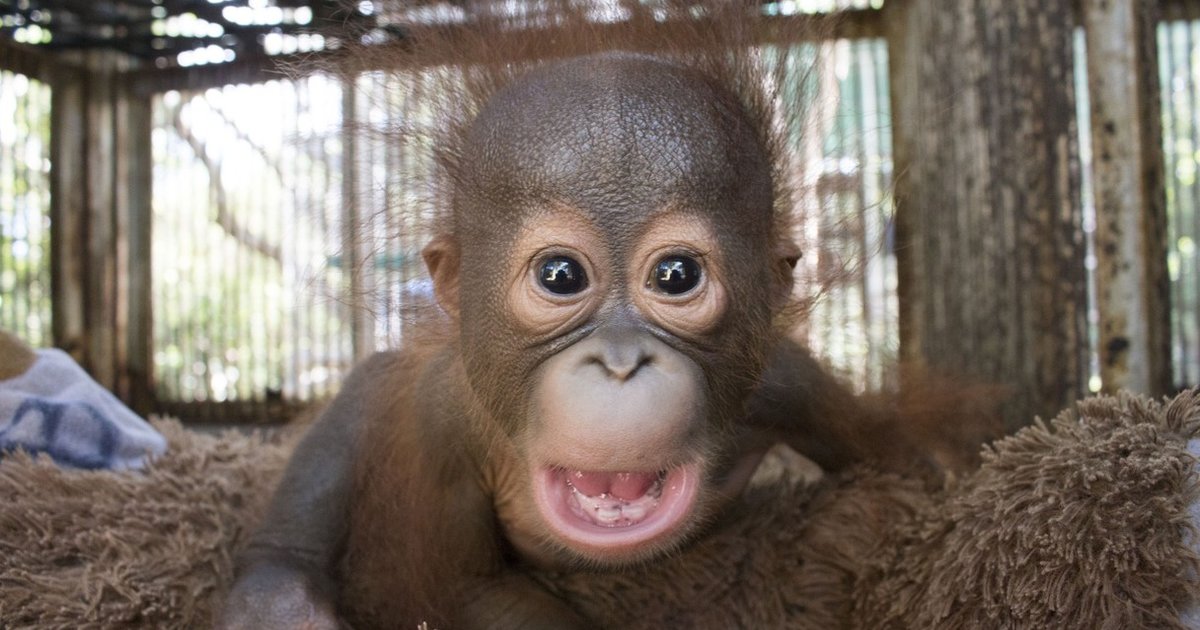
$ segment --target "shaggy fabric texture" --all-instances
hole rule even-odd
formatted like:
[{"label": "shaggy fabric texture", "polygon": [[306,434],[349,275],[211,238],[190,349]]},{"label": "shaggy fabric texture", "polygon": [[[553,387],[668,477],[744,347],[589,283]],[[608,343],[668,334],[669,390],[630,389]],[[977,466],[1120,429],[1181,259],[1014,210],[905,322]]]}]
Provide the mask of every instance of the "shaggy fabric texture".
[{"label": "shaggy fabric texture", "polygon": [[187,431],[174,421],[155,421],[154,426],[167,438],[171,450],[139,472],[85,471],[60,468],[44,456],[35,459],[21,452],[0,459],[0,628],[207,628],[213,606],[232,575],[232,554],[262,512],[290,451],[291,443],[231,432],[218,437]]},{"label": "shaggy fabric texture", "polygon": [[[714,524],[711,536],[662,562],[622,573],[540,574],[538,578],[606,627],[977,628],[1177,628],[1180,612],[1196,599],[1200,562],[1188,542],[1196,535],[1187,510],[1197,499],[1196,461],[1185,443],[1200,430],[1200,397],[1193,391],[1165,405],[1131,397],[1092,399],[1047,425],[1040,423],[989,447],[981,470],[932,493],[916,482],[861,469],[812,483],[784,479],[752,488],[726,521]],[[142,627],[171,628],[203,627],[231,574],[231,557],[260,511],[291,444],[231,434],[215,438],[188,433],[172,423],[158,423],[173,447],[143,473],[69,471],[19,455],[0,464],[0,626],[57,628]]]}]

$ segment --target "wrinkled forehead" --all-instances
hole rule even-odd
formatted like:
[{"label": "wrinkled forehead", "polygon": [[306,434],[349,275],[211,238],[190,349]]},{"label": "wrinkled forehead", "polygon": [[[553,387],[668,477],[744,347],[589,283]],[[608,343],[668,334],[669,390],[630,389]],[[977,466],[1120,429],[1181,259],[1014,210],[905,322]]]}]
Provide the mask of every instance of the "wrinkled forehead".
[{"label": "wrinkled forehead", "polygon": [[768,161],[739,102],[695,73],[653,58],[628,54],[581,57],[535,71],[498,93],[478,116],[468,133],[463,155],[471,194],[492,205],[495,212],[519,211],[521,206],[552,201],[572,205],[604,222],[628,223],[663,205],[692,206],[708,214],[736,208],[745,213],[748,198],[770,206],[770,176]]}]

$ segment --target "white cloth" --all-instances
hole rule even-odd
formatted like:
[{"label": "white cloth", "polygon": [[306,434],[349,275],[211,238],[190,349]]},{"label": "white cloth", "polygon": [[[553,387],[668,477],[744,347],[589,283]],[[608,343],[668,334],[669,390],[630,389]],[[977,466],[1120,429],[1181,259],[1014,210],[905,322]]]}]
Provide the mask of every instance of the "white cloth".
[{"label": "white cloth", "polygon": [[47,453],[59,465],[90,469],[125,469],[142,467],[147,459],[165,452],[167,445],[165,438],[90,377],[68,354],[56,349],[37,350],[38,358],[31,368],[17,377],[0,381],[0,457],[11,450],[22,449],[32,453]]}]

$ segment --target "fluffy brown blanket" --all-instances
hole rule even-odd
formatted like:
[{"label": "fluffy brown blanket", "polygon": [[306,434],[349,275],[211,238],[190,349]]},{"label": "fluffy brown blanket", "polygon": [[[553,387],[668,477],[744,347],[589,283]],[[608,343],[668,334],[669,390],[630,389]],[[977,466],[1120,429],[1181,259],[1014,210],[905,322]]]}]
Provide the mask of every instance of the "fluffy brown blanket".
[{"label": "fluffy brown blanket", "polygon": [[218,437],[187,431],[174,421],[154,422],[170,443],[168,452],[142,472],[79,471],[59,468],[46,458],[33,459],[21,452],[0,461],[0,628],[207,628],[213,606],[232,575],[232,554],[260,514],[288,456],[291,445],[231,432]]},{"label": "fluffy brown blanket", "polygon": [[[1197,500],[1196,458],[1187,452],[1187,441],[1200,430],[1200,397],[1193,391],[1163,405],[1134,397],[1090,399],[1048,425],[1040,423],[989,447],[980,471],[931,493],[912,481],[863,469],[811,483],[779,478],[751,489],[726,521],[714,524],[711,537],[663,562],[618,574],[557,574],[538,577],[606,627],[975,628],[1130,628],[1179,626],[1180,613],[1196,599],[1200,560],[1187,542],[1194,533],[1187,507]],[[130,627],[187,628],[205,626],[231,574],[231,556],[260,512],[290,448],[289,441],[228,434],[216,438],[190,432],[171,422],[158,422],[172,449],[144,473],[71,472],[18,454],[0,461],[0,624],[5,627],[94,628]]]}]

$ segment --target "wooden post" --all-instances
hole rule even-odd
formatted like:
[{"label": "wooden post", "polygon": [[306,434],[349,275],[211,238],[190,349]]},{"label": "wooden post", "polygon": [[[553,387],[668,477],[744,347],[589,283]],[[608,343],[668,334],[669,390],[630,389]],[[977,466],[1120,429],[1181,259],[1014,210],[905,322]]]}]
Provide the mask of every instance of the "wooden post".
[{"label": "wooden post", "polygon": [[116,188],[114,197],[118,239],[116,250],[116,329],[119,335],[114,367],[117,379],[116,392],[136,411],[145,415],[154,409],[153,372],[151,274],[152,170],[152,100],[127,81],[118,86],[116,97]]},{"label": "wooden post", "polygon": [[1165,395],[1171,389],[1169,283],[1166,262],[1166,207],[1156,35],[1158,2],[1154,0],[1082,0],[1082,15],[1086,33],[1096,216],[1096,301],[1099,314],[1099,345],[1102,386],[1105,392],[1127,389],[1155,396]]},{"label": "wooden post", "polygon": [[87,284],[86,272],[88,265],[84,240],[87,231],[85,159],[86,101],[86,73],[79,69],[64,67],[58,69],[51,79],[51,115],[52,119],[50,184],[51,190],[51,224],[52,326],[54,343],[82,364],[87,364],[87,332],[85,288]]},{"label": "wooden post", "polygon": [[86,227],[85,249],[87,260],[85,274],[86,360],[84,364],[96,381],[107,388],[114,389],[116,384],[115,361],[118,335],[116,326],[117,230],[115,207],[116,121],[114,108],[115,84],[111,66],[111,53],[97,51],[89,54],[86,60],[88,67],[87,82],[84,179],[87,193],[84,208]]},{"label": "wooden post", "polygon": [[52,74],[51,211],[52,230],[53,324],[55,343],[70,353],[100,383],[145,412],[149,404],[146,389],[150,377],[149,318],[149,234],[151,170],[150,97],[136,94],[120,73],[129,68],[129,61],[116,53],[96,51],[68,59]]},{"label": "wooden post", "polygon": [[1013,396],[1004,409],[1009,430],[1030,422],[1035,414],[1053,415],[1085,393],[1087,366],[1085,248],[1081,224],[1073,78],[1071,3],[1039,0],[909,0],[886,3],[894,124],[901,353],[906,360],[925,362],[938,372],[1011,386]]}]

